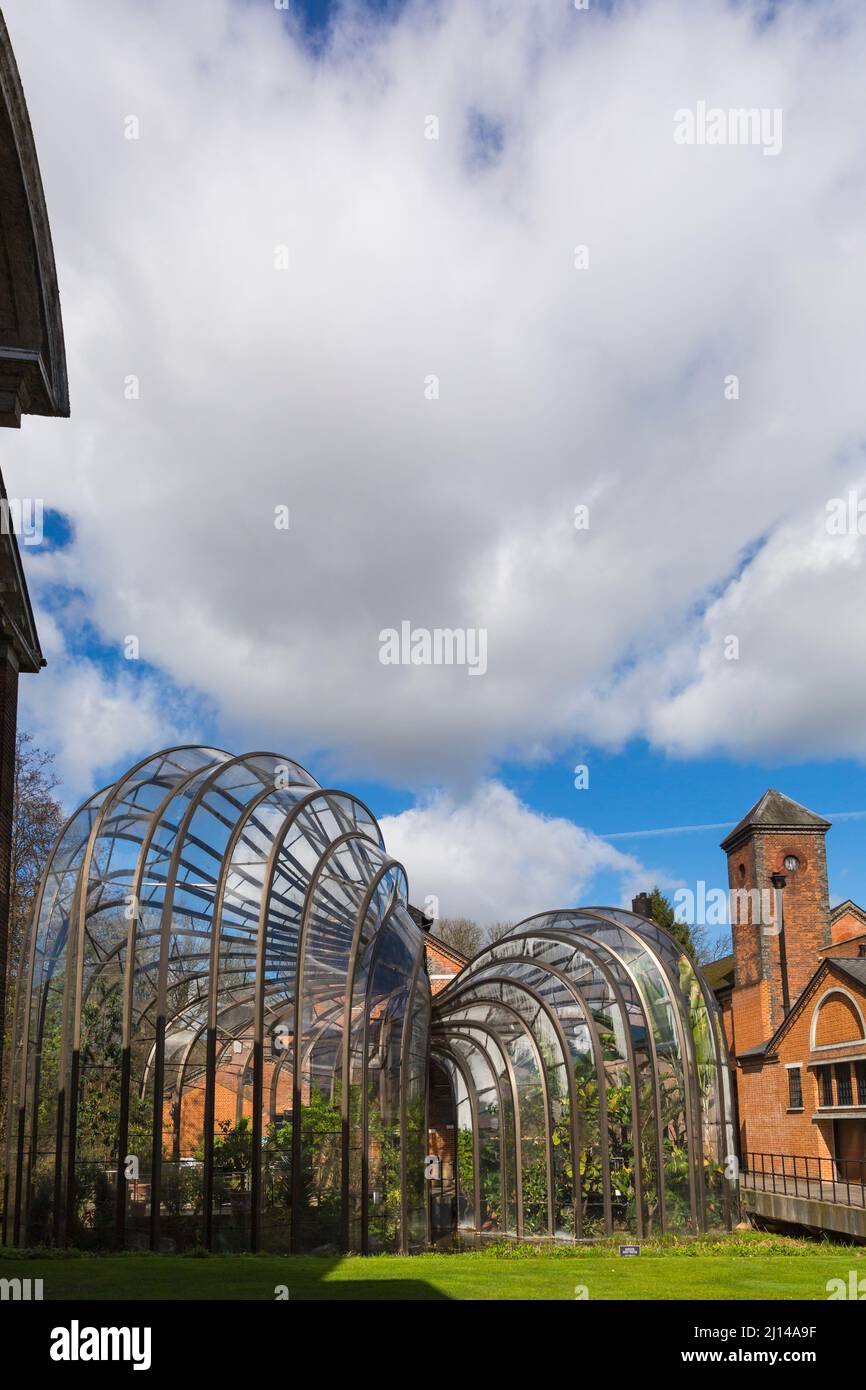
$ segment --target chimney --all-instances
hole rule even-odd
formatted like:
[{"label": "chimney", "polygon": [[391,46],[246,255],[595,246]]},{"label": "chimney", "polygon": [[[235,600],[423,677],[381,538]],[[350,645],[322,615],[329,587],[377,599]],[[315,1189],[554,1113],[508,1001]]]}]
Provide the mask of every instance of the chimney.
[{"label": "chimney", "polygon": [[644,891],[635,896],[632,901],[632,912],[648,920],[652,920],[650,900],[650,895]]}]

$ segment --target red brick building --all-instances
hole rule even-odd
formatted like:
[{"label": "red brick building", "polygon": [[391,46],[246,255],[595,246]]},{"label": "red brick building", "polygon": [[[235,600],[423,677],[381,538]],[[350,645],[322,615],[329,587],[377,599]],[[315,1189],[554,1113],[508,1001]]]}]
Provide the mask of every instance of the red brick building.
[{"label": "red brick building", "polygon": [[722,1007],[735,1081],[741,1154],[750,1167],[760,1155],[806,1156],[824,1180],[866,1182],[866,912],[850,901],[829,907],[825,842],[830,823],[772,788],[763,795],[721,845],[727,856],[731,904],[733,954],[707,968],[707,976]]},{"label": "red brick building", "polygon": [[425,942],[427,969],[431,984],[431,991],[434,996],[440,992],[467,962],[467,958],[454,948],[428,932]]},{"label": "red brick building", "polygon": [[449,982],[469,962],[467,957],[432,932],[436,921],[420,909],[409,903],[409,912],[417,926],[426,933],[425,944],[426,966],[433,996],[439,993]]}]

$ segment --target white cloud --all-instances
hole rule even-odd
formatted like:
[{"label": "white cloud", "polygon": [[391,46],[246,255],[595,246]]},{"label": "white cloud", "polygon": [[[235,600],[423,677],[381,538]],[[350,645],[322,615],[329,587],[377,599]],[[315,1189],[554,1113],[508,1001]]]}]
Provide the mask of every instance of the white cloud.
[{"label": "white cloud", "polygon": [[135,762],[142,750],[154,750],[185,741],[181,732],[174,726],[155,688],[129,679],[107,677],[95,664],[79,659],[58,661],[55,681],[32,680],[27,687],[27,717],[24,723],[39,745],[56,753],[56,769],[61,778],[64,799],[70,808],[102,779],[99,774]]},{"label": "white cloud", "polygon": [[633,891],[668,881],[655,870],[644,870],[637,860],[565,818],[543,816],[522,803],[513,792],[498,781],[486,781],[459,804],[442,792],[420,806],[380,821],[388,853],[403,863],[409,877],[411,900],[420,905],[428,894],[437,897],[440,917],[467,916],[483,924],[499,921],[515,922],[539,912],[583,901],[594,878],[601,870],[621,875],[621,900],[630,904]]},{"label": "white cloud", "polygon": [[69,811],[92,790],[111,779],[144,752],[191,740],[189,714],[178,704],[173,708],[166,703],[164,687],[148,673],[110,670],[68,648],[63,633],[63,626],[74,626],[75,603],[71,602],[59,615],[42,611],[36,615],[42,646],[49,663],[47,670],[21,680],[21,723],[42,747],[55,753],[55,768],[61,780],[60,793]]},{"label": "white cloud", "polygon": [[[221,1],[5,0],[42,160],[63,292],[73,411],[70,422],[29,422],[3,461],[9,487],[70,512],[77,535],[64,566],[103,642],[139,634],[143,659],[214,706],[225,744],[328,752],[343,780],[364,771],[410,784],[471,785],[498,755],[542,757],[572,740],[611,744],[644,733],[670,751],[865,752],[862,699],[864,566],[855,558],[818,563],[807,540],[826,497],[843,490],[866,425],[861,333],[866,314],[866,9],[852,1],[787,5],[769,26],[754,23],[760,7],[653,0],[607,16],[563,6],[413,5],[377,39],[348,25],[329,56],[317,63],[291,38],[276,10]],[[770,160],[757,148],[686,148],[673,143],[674,111],[698,102],[783,109],[783,153]],[[489,673],[379,665],[378,632],[405,619],[422,626],[487,628]],[[158,710],[128,691],[100,706],[108,747],[166,740]],[[71,719],[68,670],[54,661],[35,683],[44,712]],[[710,647],[736,604],[744,654],[735,671],[719,668]],[[486,165],[472,144],[475,112],[504,133]],[[100,701],[101,677],[84,669],[79,702]],[[760,536],[770,542],[733,585],[730,578]],[[590,531],[573,531],[574,505],[591,502]],[[274,531],[273,509],[291,506],[291,530]],[[67,735],[70,758],[87,761],[87,741]],[[573,269],[574,245],[590,246],[590,269]],[[738,373],[740,400],[723,399],[723,378]],[[126,115],[139,115],[141,140],[123,139]],[[124,378],[140,376],[141,400],[124,400]],[[440,400],[423,398],[427,374],[440,376]],[[274,247],[289,246],[289,271],[274,270]],[[439,115],[440,140],[423,138],[428,114]]]},{"label": "white cloud", "polygon": [[[792,761],[839,754],[866,760],[866,723],[862,709],[866,677],[863,613],[866,601],[866,536],[828,534],[824,507],[806,519],[780,527],[743,574],[731,582],[708,609],[700,626],[701,643],[697,664],[689,664],[690,679],[677,692],[658,702],[650,713],[650,727],[657,741],[685,757],[713,749],[753,759],[780,748]],[[853,493],[866,502],[866,474],[854,480]],[[738,644],[736,660],[724,655],[733,636]]]}]

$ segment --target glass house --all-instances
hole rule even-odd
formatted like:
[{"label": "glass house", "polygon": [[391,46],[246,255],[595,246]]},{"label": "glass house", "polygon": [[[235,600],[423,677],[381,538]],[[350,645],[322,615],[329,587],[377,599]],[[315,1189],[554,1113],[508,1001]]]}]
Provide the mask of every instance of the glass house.
[{"label": "glass house", "polygon": [[432,1002],[423,931],[409,907],[406,873],[387,853],[375,817],[356,796],[322,787],[296,762],[269,752],[234,757],[213,748],[180,747],[147,758],[79,808],[63,827],[44,873],[17,977],[4,1177],[3,1242],[125,1248],[410,1253],[455,1237],[577,1240],[619,1231],[635,1235],[730,1224],[736,1186],[723,1175],[734,1146],[725,1044],[714,1000],[691,961],[663,930],[633,914],[605,908],[554,912],[526,921],[479,955]]},{"label": "glass house", "polygon": [[518,1238],[588,1239],[620,1231],[636,1236],[730,1226],[736,1207],[736,1162],[727,1051],[717,1003],[687,954],[662,928],[632,913],[607,907],[548,912],[523,922],[476,957],[436,998],[431,1033],[431,1126],[455,1171],[453,1202],[457,1229],[481,1235],[498,1230]]}]

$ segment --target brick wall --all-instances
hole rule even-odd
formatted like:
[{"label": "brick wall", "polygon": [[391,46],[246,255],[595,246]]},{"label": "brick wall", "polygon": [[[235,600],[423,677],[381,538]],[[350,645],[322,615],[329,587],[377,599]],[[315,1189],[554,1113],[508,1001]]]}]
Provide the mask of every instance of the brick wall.
[{"label": "brick wall", "polygon": [[831,1046],[850,1041],[861,1040],[863,1035],[863,1027],[855,1006],[847,995],[826,993],[815,1020],[815,1047]]},{"label": "brick wall", "polygon": [[824,949],[819,955],[819,959],[836,956],[845,958],[858,957],[860,953],[860,946],[866,942],[866,933],[855,937],[834,942],[831,946]]},{"label": "brick wall", "polygon": [[[775,1056],[756,1062],[741,1061],[739,1085],[742,1148],[753,1154],[758,1152],[823,1157],[833,1154],[833,1110],[822,1111],[817,1068],[844,1058],[866,1058],[866,1040],[855,1008],[836,991],[841,987],[855,999],[866,1018],[866,988],[831,969],[806,996],[779,1041]],[[803,1103],[801,1111],[789,1107],[787,1064],[800,1064]],[[817,1008],[816,1049],[811,1048],[811,1025]]]},{"label": "brick wall", "polygon": [[437,939],[428,933],[425,938],[425,947],[428,973],[430,978],[432,995],[438,994],[462,968],[462,964],[459,963],[443,950]]},{"label": "brick wall", "polygon": [[784,1125],[785,1108],[782,1102],[782,1093],[787,1083],[784,1068],[777,1063],[767,1063],[742,1066],[739,1079],[739,1099],[742,1149],[749,1154],[793,1152]]},{"label": "brick wall", "polygon": [[717,995],[717,999],[721,1011],[723,1028],[728,1049],[731,1059],[735,1056],[736,1049],[732,1002],[732,995],[729,991],[722,995]]},{"label": "brick wall", "polygon": [[767,1041],[773,1030],[770,1019],[769,988],[767,980],[762,981],[735,989],[732,998],[733,1026],[738,1054]]},{"label": "brick wall", "polygon": [[831,938],[833,943],[846,942],[852,938],[863,938],[866,929],[866,925],[859,915],[851,911],[845,911],[835,917],[831,925]]}]

